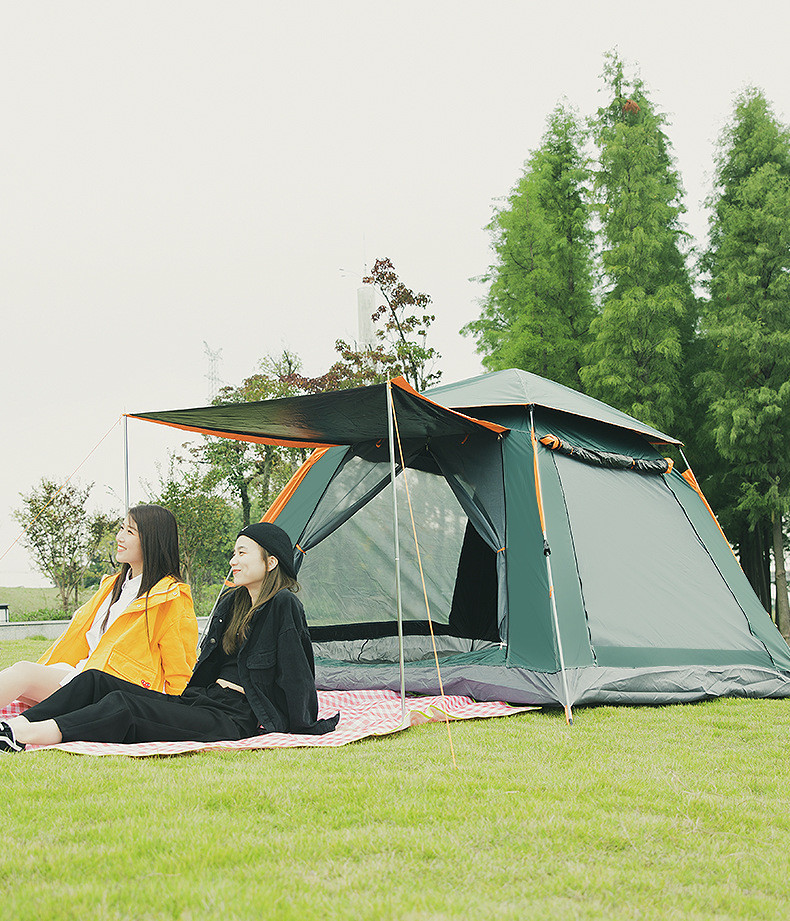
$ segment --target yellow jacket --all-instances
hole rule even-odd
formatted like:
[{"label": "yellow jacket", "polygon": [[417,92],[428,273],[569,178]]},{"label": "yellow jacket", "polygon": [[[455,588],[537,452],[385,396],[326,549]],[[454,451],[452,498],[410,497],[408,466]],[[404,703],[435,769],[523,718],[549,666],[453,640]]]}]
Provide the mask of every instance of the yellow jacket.
[{"label": "yellow jacket", "polygon": [[[101,670],[139,685],[172,694],[181,694],[192,673],[197,653],[198,629],[189,586],[170,577],[165,577],[153,586],[147,597],[147,614],[145,594],[138,598],[115,620],[100,640],[84,667]],[[64,663],[75,665],[87,656],[89,651],[86,635],[101,604],[111,592],[118,575],[103,578],[99,589],[88,602],[76,611],[66,630],[38,661],[42,664]]]}]

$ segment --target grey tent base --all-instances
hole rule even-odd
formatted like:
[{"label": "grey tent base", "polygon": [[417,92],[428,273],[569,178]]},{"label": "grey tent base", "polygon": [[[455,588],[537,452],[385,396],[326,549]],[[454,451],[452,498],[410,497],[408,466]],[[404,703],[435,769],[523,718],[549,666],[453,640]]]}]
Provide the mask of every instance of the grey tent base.
[{"label": "grey tent base", "polygon": [[[753,666],[691,666],[632,668],[594,666],[568,669],[566,673],[573,706],[599,704],[658,705],[688,702],[727,696],[765,698],[790,697],[790,675]],[[560,673],[543,673],[499,665],[472,665],[467,664],[442,666],[442,678],[445,694],[469,696],[477,700],[502,700],[515,704],[546,706],[562,706],[562,679]],[[318,658],[316,662],[316,687],[325,690],[346,690],[381,689],[399,691],[400,683],[398,665],[359,665]],[[409,663],[406,668],[406,690],[408,694],[438,695],[440,691],[435,665]]]}]

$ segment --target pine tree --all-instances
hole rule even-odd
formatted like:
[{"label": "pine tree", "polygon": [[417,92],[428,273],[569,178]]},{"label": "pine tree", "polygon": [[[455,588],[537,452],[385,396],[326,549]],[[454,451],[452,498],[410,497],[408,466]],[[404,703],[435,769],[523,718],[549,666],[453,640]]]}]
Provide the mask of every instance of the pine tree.
[{"label": "pine tree", "polygon": [[604,78],[611,102],[599,110],[592,129],[600,151],[595,184],[602,236],[601,254],[604,288],[601,314],[591,323],[593,340],[587,351],[587,365],[580,373],[589,393],[652,425],[681,436],[689,426],[688,395],[684,387],[686,363],[696,324],[695,301],[683,252],[685,234],[680,226],[682,186],[671,155],[669,141],[663,130],[664,119],[653,106],[640,79],[625,80],[623,64],[615,52],[606,55]]},{"label": "pine tree", "polygon": [[710,246],[704,261],[710,298],[703,311],[702,323],[708,368],[698,379],[708,401],[711,430],[720,454],[737,471],[740,488],[732,504],[747,517],[751,529],[759,535],[770,529],[776,576],[777,620],[784,637],[790,638],[790,619],[784,561],[783,518],[790,508],[790,132],[778,122],[762,92],[750,88],[737,99],[733,119],[721,138],[710,221]]},{"label": "pine tree", "polygon": [[527,158],[523,175],[489,225],[497,260],[483,280],[491,282],[480,318],[468,324],[461,332],[474,335],[485,366],[492,371],[517,366],[578,389],[580,385],[578,373],[593,311],[592,288],[592,239],[588,199],[589,170],[584,151],[584,132],[574,111],[559,104],[549,117],[541,146]]}]

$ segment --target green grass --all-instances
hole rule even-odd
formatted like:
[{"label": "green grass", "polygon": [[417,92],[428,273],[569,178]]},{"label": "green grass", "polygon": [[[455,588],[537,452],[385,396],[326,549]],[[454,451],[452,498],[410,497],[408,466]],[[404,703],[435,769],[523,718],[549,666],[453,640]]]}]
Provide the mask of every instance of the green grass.
[{"label": "green grass", "polygon": [[7,587],[0,587],[0,603],[9,605],[10,621],[57,619],[71,616],[73,610],[63,614],[56,588]]},{"label": "green grass", "polygon": [[[434,724],[336,749],[213,753],[157,759],[91,758],[50,751],[0,758],[6,783],[2,804],[4,843],[0,865],[5,918],[196,919],[420,919],[779,919],[787,916],[790,827],[786,755],[790,733],[790,702],[728,699],[686,707],[580,709],[571,728],[558,712],[533,712],[522,716],[452,725],[459,769],[452,769],[444,725]],[[37,654],[45,642],[0,643],[0,665]]]}]

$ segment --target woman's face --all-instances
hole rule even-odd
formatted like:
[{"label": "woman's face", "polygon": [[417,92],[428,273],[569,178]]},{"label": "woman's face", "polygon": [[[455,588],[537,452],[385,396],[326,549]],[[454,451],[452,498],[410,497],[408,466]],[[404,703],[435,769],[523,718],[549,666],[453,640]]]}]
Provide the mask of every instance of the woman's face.
[{"label": "woman's face", "polygon": [[234,585],[246,587],[253,601],[257,599],[264,581],[269,571],[273,570],[278,564],[277,557],[269,556],[261,546],[250,538],[245,536],[239,536],[235,543],[233,556],[230,561]]},{"label": "woman's face", "polygon": [[143,564],[143,554],[137,525],[132,517],[127,515],[122,524],[116,536],[117,548],[116,560],[120,563],[128,563],[132,571],[132,576],[135,577],[142,572]]}]

